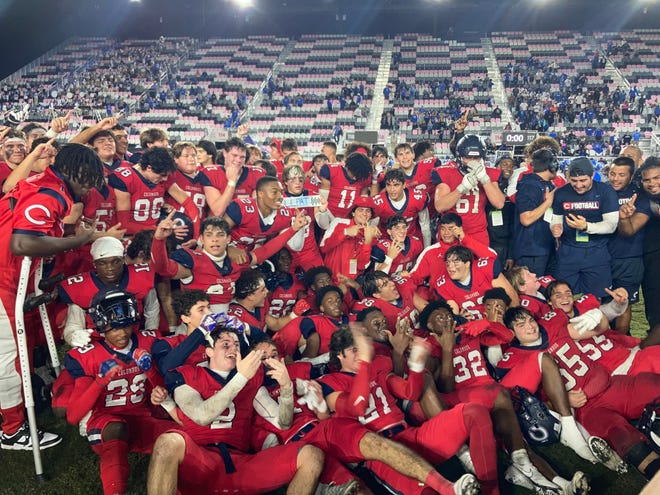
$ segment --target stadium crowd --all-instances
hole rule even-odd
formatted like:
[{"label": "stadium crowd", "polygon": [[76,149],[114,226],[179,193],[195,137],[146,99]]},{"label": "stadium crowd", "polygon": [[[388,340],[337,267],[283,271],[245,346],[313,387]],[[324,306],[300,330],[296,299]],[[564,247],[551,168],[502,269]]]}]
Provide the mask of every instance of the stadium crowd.
[{"label": "stadium crowd", "polygon": [[[337,143],[326,141],[311,161],[304,161],[293,139],[273,140],[271,160],[259,159],[241,138],[230,138],[218,152],[210,141],[170,143],[166,129],[142,128],[139,151],[129,153],[125,130],[112,115],[81,131],[66,144],[55,137],[69,125],[68,116],[53,120],[51,130],[33,124],[1,129],[0,272],[0,409],[3,419],[0,446],[11,451],[33,449],[25,412],[15,310],[19,285],[43,263],[48,315],[57,338],[68,345],[62,372],[52,385],[52,408],[82,432],[99,459],[104,494],[126,494],[129,473],[128,452],[151,453],[146,493],[264,493],[286,485],[289,493],[346,494],[388,490],[409,494],[499,494],[497,448],[510,458],[504,477],[508,482],[545,494],[588,494],[589,479],[582,471],[556,472],[533,448],[559,441],[582,458],[620,473],[633,468],[650,480],[660,469],[660,373],[660,160],[628,145],[609,166],[607,181],[597,181],[591,160],[578,156],[560,171],[561,144],[547,135],[532,140],[520,165],[509,155],[488,164],[486,144],[478,137],[454,128],[451,161],[437,159],[429,146],[398,144],[389,163],[385,147],[349,142],[337,160]],[[630,336],[631,305],[637,303],[642,285],[650,330],[644,340]],[[24,311],[29,355],[45,344],[38,311]],[[433,468],[457,455],[465,473],[452,483]],[[41,449],[57,446],[60,435],[39,431]],[[33,361],[35,384],[42,376],[47,363]],[[20,266],[25,257],[33,258],[29,273]]]}]

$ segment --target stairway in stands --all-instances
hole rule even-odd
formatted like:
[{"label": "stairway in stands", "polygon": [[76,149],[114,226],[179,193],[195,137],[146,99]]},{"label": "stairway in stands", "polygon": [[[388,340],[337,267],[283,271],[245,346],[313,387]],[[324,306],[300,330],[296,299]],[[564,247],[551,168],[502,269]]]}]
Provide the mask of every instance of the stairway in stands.
[{"label": "stairway in stands", "polygon": [[501,119],[502,123],[511,123],[514,128],[518,127],[514,120],[509,108],[503,82],[493,47],[492,42],[490,38],[482,38],[481,43],[488,72],[488,76],[493,82],[492,92],[495,105],[499,106],[502,112]]},{"label": "stairway in stands", "polygon": [[388,82],[392,58],[393,44],[393,40],[387,38],[383,44],[383,48],[381,52],[381,56],[374,88],[374,94],[366,126],[366,130],[374,131],[378,131],[380,128],[381,117],[384,109],[384,98],[383,91]]}]

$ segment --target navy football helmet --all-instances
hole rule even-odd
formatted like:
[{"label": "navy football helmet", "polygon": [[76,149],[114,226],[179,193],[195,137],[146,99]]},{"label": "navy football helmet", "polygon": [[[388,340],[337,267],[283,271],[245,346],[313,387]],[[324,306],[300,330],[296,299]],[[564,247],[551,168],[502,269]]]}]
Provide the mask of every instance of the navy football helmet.
[{"label": "navy football helmet", "polygon": [[139,322],[138,307],[137,300],[133,294],[119,290],[112,290],[105,292],[99,292],[93,299],[88,311],[99,333],[106,332],[108,325],[112,328],[122,328],[134,325]]},{"label": "navy football helmet", "polygon": [[561,422],[554,416],[550,412],[546,405],[539,399],[523,387],[515,386],[511,394],[513,404],[517,414],[521,429],[526,438],[531,444],[538,445],[547,445],[555,443],[559,440],[561,431]]}]

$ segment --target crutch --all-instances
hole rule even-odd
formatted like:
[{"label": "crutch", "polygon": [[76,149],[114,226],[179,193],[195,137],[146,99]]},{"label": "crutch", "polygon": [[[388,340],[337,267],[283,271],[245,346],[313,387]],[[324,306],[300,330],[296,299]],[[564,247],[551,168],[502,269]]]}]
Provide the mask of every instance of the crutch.
[{"label": "crutch", "polygon": [[[41,321],[45,336],[51,360],[51,363],[55,371],[56,376],[60,375],[61,367],[53,334],[52,329],[46,308],[46,303],[38,305]],[[43,258],[41,258],[36,269],[34,278],[35,294],[38,297],[43,294],[42,286]]]},{"label": "crutch", "polygon": [[27,341],[23,309],[23,305],[26,297],[28,281],[31,267],[32,259],[26,255],[22,261],[20,275],[17,289],[15,309],[15,321],[17,340],[17,348],[21,370],[24,398],[31,438],[35,469],[36,478],[40,481],[45,481],[41,457],[40,444],[35,411],[35,407],[32,389],[30,366],[29,351]]}]

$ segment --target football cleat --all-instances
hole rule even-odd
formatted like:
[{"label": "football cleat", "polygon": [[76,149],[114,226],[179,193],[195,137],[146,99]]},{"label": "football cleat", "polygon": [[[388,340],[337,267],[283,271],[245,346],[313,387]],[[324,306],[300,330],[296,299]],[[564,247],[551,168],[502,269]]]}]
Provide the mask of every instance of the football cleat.
[{"label": "football cleat", "polygon": [[359,487],[359,483],[357,480],[353,479],[349,481],[340,485],[319,483],[315,492],[314,495],[354,495],[358,493]]},{"label": "football cleat", "polygon": [[463,474],[454,484],[454,489],[455,495],[477,495],[480,491],[480,486],[476,478],[471,474]]},{"label": "football cleat", "polygon": [[647,405],[643,411],[638,423],[637,428],[648,437],[656,452],[660,453],[660,402],[656,402]]},{"label": "football cleat", "polygon": [[607,467],[607,468],[620,474],[626,473],[628,469],[626,462],[622,460],[619,456],[607,443],[604,439],[596,436],[590,436],[587,442],[591,451],[598,461]]},{"label": "football cleat", "polygon": [[[561,495],[562,491],[560,487],[544,478],[535,470],[531,470],[527,473],[519,466],[512,464],[506,469],[505,476],[506,481],[514,485],[520,486],[532,491],[538,495]],[[537,476],[532,471],[536,471]]]},{"label": "football cleat", "polygon": [[590,490],[589,480],[583,472],[577,471],[573,476],[570,482],[564,489],[562,495],[585,495],[589,494]]}]

